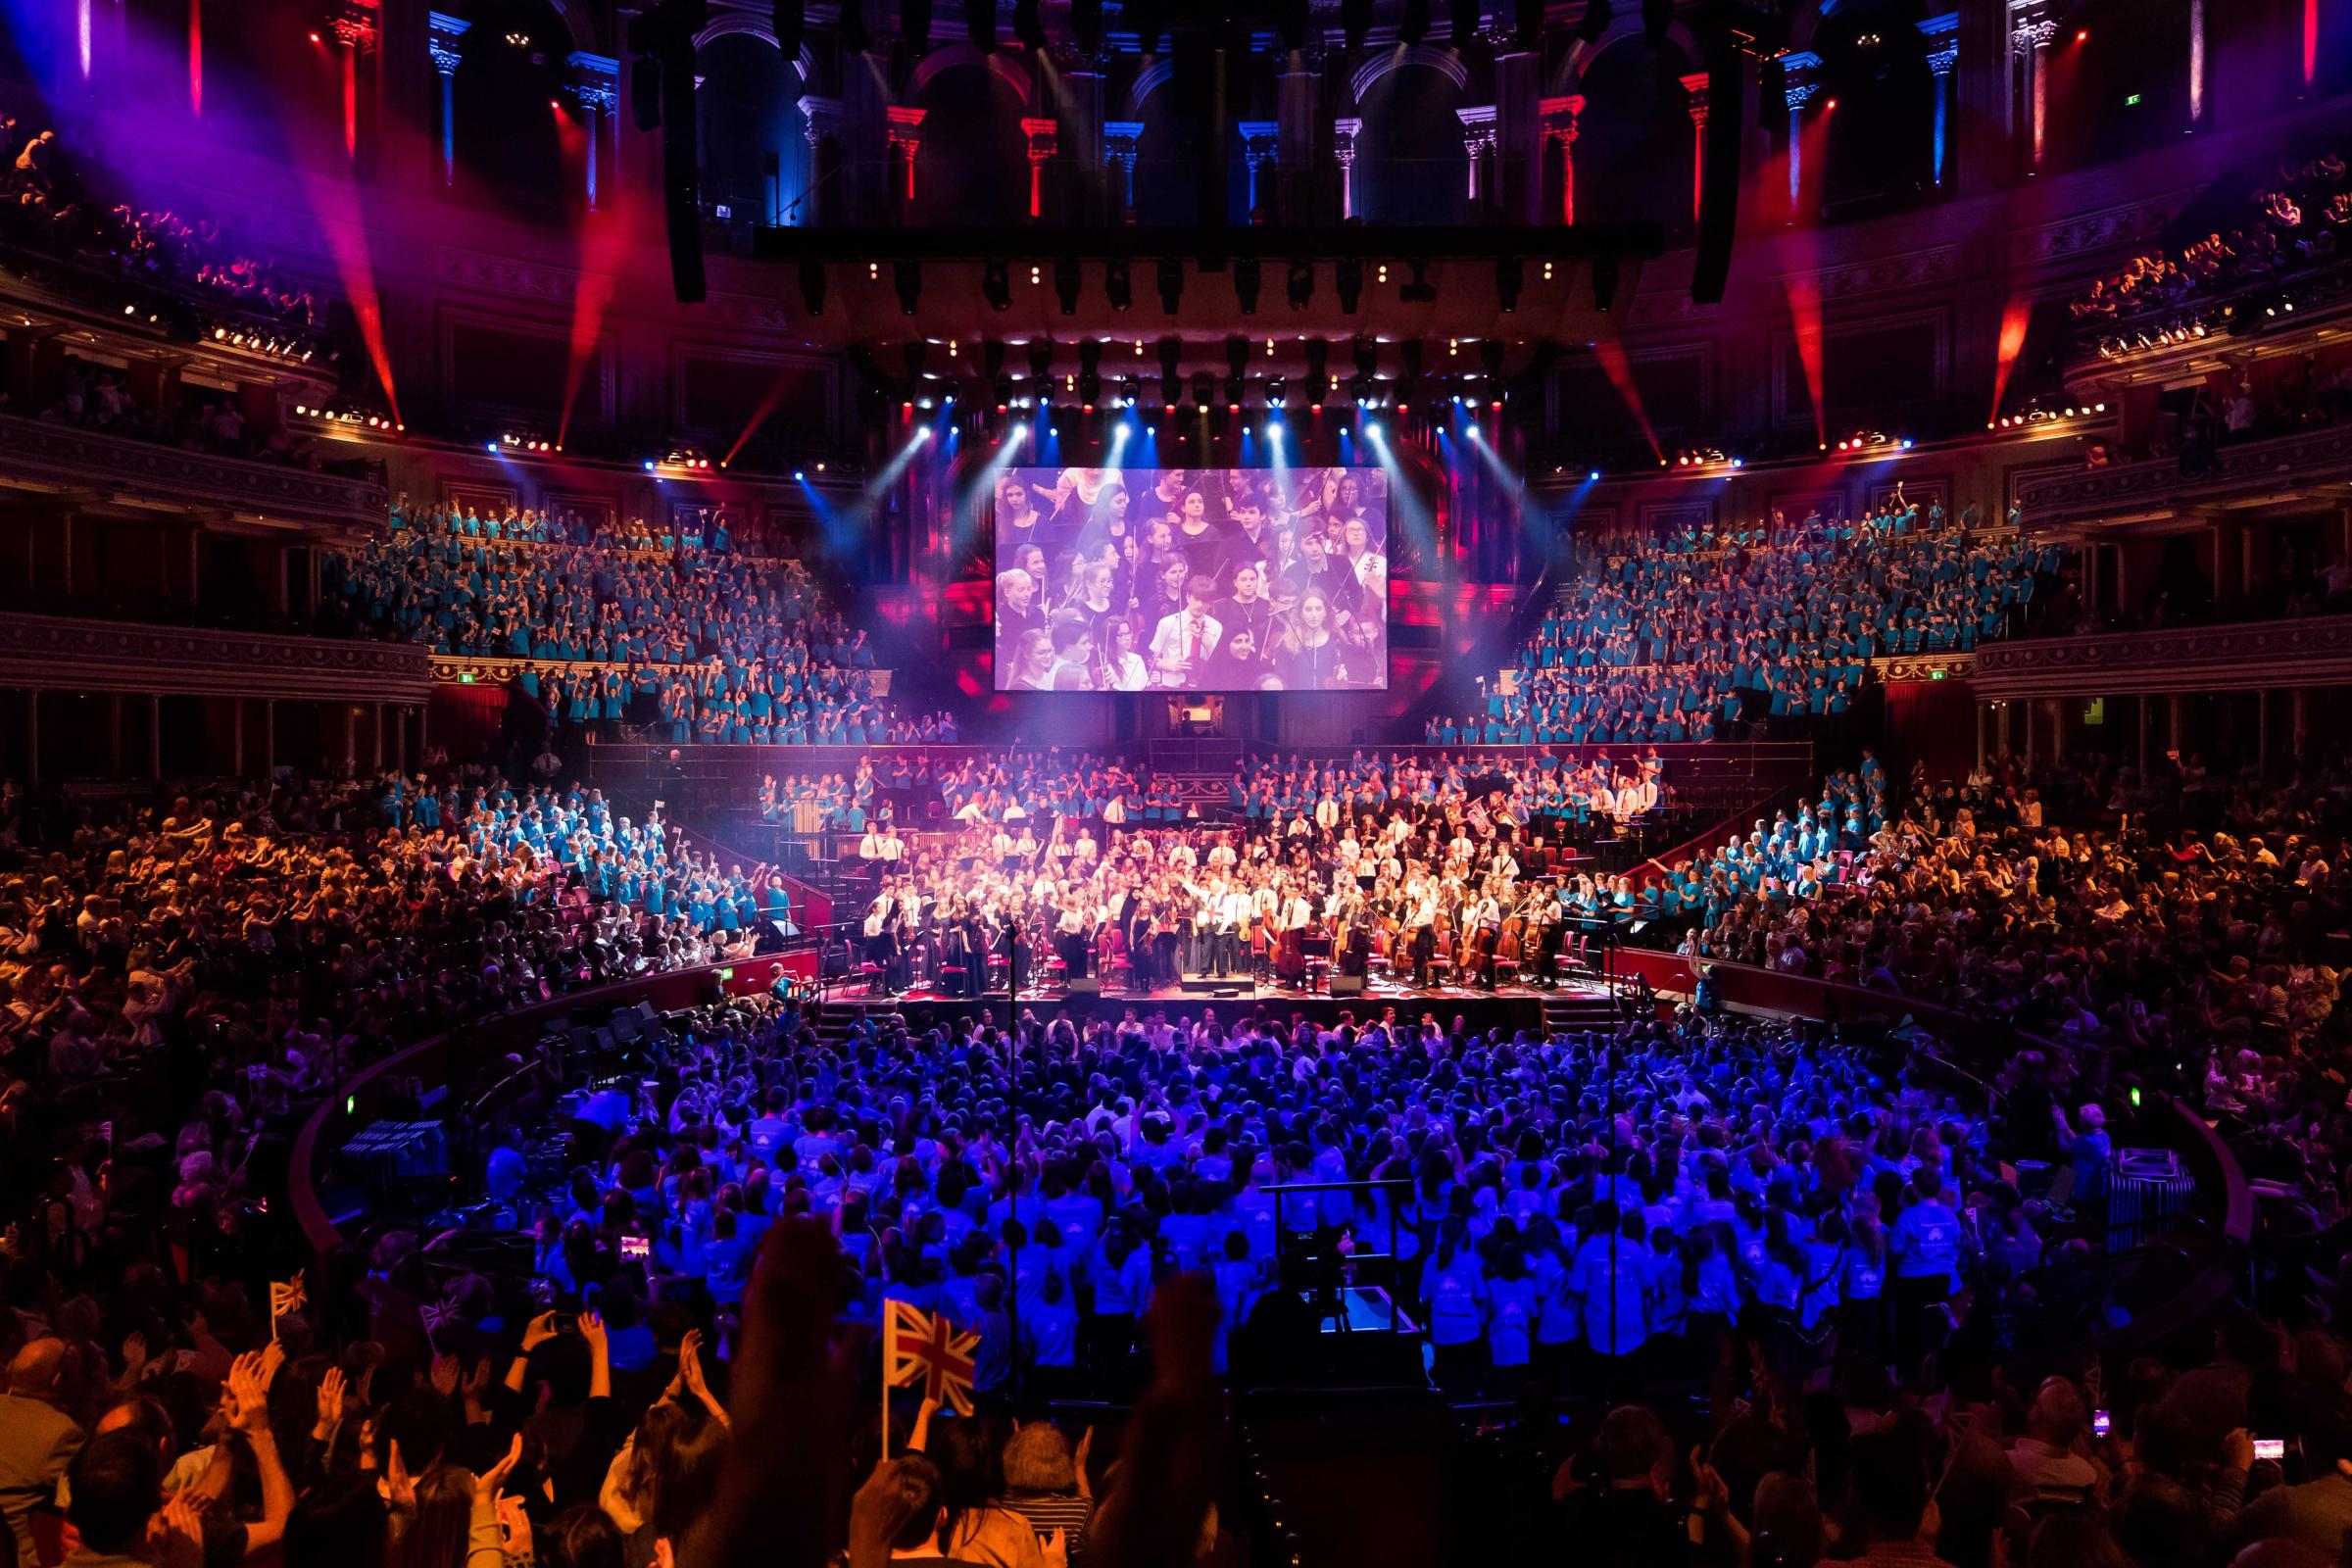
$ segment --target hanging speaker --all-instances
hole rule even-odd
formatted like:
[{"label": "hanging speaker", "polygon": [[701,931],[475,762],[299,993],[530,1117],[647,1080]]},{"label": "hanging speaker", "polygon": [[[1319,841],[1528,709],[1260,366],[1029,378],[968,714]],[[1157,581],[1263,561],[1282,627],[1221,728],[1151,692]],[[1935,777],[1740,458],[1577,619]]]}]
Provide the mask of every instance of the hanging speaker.
[{"label": "hanging speaker", "polygon": [[775,0],[772,12],[772,26],[779,50],[787,62],[797,62],[801,55],[806,29],[806,0]]},{"label": "hanging speaker", "polygon": [[996,6],[993,0],[964,0],[964,14],[967,36],[972,45],[984,54],[993,52],[997,43],[996,21]]},{"label": "hanging speaker", "polygon": [[902,38],[911,57],[919,60],[928,50],[933,15],[933,0],[901,0],[901,30]]},{"label": "hanging speaker", "polygon": [[1718,43],[1709,66],[1709,104],[1722,107],[1707,118],[1702,145],[1699,212],[1691,289],[1694,302],[1709,305],[1723,300],[1735,242],[1744,116],[1737,112],[1744,87],[1746,55],[1727,44]]}]

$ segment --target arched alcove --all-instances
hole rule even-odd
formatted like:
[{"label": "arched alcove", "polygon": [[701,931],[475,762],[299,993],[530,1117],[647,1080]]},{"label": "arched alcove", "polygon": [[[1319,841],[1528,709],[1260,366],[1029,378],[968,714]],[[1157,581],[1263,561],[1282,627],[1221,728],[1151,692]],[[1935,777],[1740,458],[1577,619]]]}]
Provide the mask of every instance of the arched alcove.
[{"label": "arched alcove", "polygon": [[460,187],[469,182],[522,216],[546,220],[561,219],[573,193],[566,172],[565,136],[585,147],[575,109],[565,102],[565,89],[574,77],[567,63],[573,38],[562,15],[544,0],[479,0],[463,11],[470,24],[461,41],[453,90]]},{"label": "arched alcove", "polygon": [[1879,4],[1847,5],[1824,20],[1815,37],[1822,96],[1838,101],[1824,152],[1825,206],[1829,218],[1857,218],[1916,205],[1936,194],[1934,159],[1935,94],[1939,85],[1927,61],[1928,41],[1909,19],[1917,8],[1885,0]]},{"label": "arched alcove", "polygon": [[1007,80],[975,54],[969,62],[954,63],[910,84],[910,105],[924,111],[914,214],[928,224],[1008,224],[1026,219],[1029,180],[1021,96]]},{"label": "arched alcove", "polygon": [[[704,80],[697,97],[704,201],[730,209],[735,220],[804,222],[808,215],[810,160],[804,114],[798,103],[804,89],[798,65],[786,61],[771,40],[758,33],[737,31],[711,38],[697,54],[697,68]],[[771,158],[777,172],[768,174]]]},{"label": "arched alcove", "polygon": [[1586,97],[1574,150],[1577,218],[1580,222],[1660,224],[1670,236],[1687,234],[1692,226],[1692,177],[1695,129],[1690,114],[1690,96],[1680,79],[1697,69],[1674,42],[1653,51],[1632,36],[1608,42],[1585,63],[1578,90]]},{"label": "arched alcove", "polygon": [[1409,58],[1370,82],[1359,97],[1358,116],[1362,122],[1354,173],[1356,214],[1370,222],[1454,223],[1464,220],[1470,159],[1464,144],[1464,126],[1456,112],[1471,102],[1466,84],[1443,69]]}]

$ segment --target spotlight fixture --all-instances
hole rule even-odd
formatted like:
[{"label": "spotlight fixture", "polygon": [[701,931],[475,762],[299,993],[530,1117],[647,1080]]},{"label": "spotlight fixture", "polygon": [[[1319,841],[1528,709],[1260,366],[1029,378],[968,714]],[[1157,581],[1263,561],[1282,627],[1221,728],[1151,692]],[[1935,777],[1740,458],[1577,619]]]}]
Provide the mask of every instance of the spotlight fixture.
[{"label": "spotlight fixture", "polygon": [[1034,52],[1045,50],[1047,40],[1042,22],[1039,0],[1015,0],[1012,24],[1016,40],[1024,47]]},{"label": "spotlight fixture", "polygon": [[1337,263],[1335,281],[1339,301],[1344,314],[1355,315],[1359,308],[1363,282],[1363,266],[1360,260],[1349,258]]},{"label": "spotlight fixture", "polygon": [[1314,292],[1315,284],[1314,267],[1310,261],[1299,259],[1291,261],[1288,267],[1286,284],[1289,303],[1294,310],[1302,311],[1308,308]]},{"label": "spotlight fixture", "polygon": [[1122,257],[1106,261],[1104,284],[1106,300],[1114,311],[1124,312],[1132,308],[1133,301],[1130,262]]},{"label": "spotlight fixture", "polygon": [[1072,0],[1069,13],[1072,35],[1082,52],[1091,54],[1100,48],[1102,32],[1102,0]]},{"label": "spotlight fixture", "polygon": [[1417,46],[1424,41],[1431,25],[1431,0],[1405,0],[1398,25],[1398,37],[1408,47]]},{"label": "spotlight fixture", "polygon": [[1642,10],[1644,45],[1654,50],[1664,47],[1674,21],[1674,0],[1642,0]]},{"label": "spotlight fixture", "polygon": [[1421,304],[1434,303],[1437,298],[1437,289],[1427,278],[1428,266],[1426,262],[1416,260],[1409,264],[1412,275],[1411,281],[1399,287],[1398,296],[1400,302]]},{"label": "spotlight fixture", "polygon": [[1158,340],[1157,350],[1160,368],[1163,404],[1171,409],[1181,400],[1182,378],[1180,372],[1181,339],[1175,336],[1165,336]]},{"label": "spotlight fixture", "polygon": [[984,54],[993,53],[997,44],[995,0],[964,0],[964,13],[967,37],[974,47]]},{"label": "spotlight fixture", "polygon": [[1156,54],[1165,24],[1159,0],[1130,0],[1123,8],[1123,15],[1133,27],[1138,41],[1138,50],[1141,55],[1149,57]]},{"label": "spotlight fixture", "polygon": [[1260,263],[1254,258],[1237,259],[1233,264],[1235,291],[1241,314],[1250,317],[1256,313],[1262,285]]},{"label": "spotlight fixture", "polygon": [[1495,265],[1495,285],[1498,308],[1503,314],[1515,312],[1522,287],[1523,271],[1521,260],[1516,256],[1497,257]]},{"label": "spotlight fixture", "polygon": [[826,289],[826,274],[823,261],[810,257],[804,257],[798,264],[799,283],[806,310],[810,317],[820,317],[823,313]]},{"label": "spotlight fixture", "polygon": [[917,59],[927,53],[933,17],[933,0],[901,0],[900,17],[900,31],[902,40],[910,56]]},{"label": "spotlight fixture", "polygon": [[1318,408],[1329,396],[1331,380],[1328,370],[1329,342],[1320,338],[1308,339],[1305,345],[1305,357],[1308,370],[1306,394],[1311,404]]},{"label": "spotlight fixture", "polygon": [[1532,50],[1540,42],[1544,21],[1544,0],[1516,0],[1514,17],[1516,40],[1521,49]]},{"label": "spotlight fixture", "polygon": [[1269,409],[1277,419],[1287,402],[1288,383],[1286,377],[1274,376],[1265,381],[1265,398]]},{"label": "spotlight fixture", "polygon": [[863,0],[839,0],[838,36],[843,50],[851,55],[862,54],[870,47],[871,39],[863,13]]},{"label": "spotlight fixture", "polygon": [[1061,314],[1072,317],[1076,312],[1081,286],[1080,265],[1075,258],[1058,258],[1054,264],[1054,287]]},{"label": "spotlight fixture", "polygon": [[1482,21],[1480,0],[1450,0],[1451,44],[1457,50],[1468,48],[1476,38]]},{"label": "spotlight fixture", "polygon": [[1590,264],[1595,310],[1604,314],[1612,310],[1619,279],[1619,268],[1617,259],[1613,254],[1602,253],[1594,256]]},{"label": "spotlight fixture", "polygon": [[903,259],[894,263],[894,285],[905,316],[913,317],[917,312],[922,284],[921,264],[916,260]]},{"label": "spotlight fixture", "polygon": [[806,0],[774,0],[771,24],[779,50],[787,61],[798,61],[803,45],[806,27]]},{"label": "spotlight fixture", "polygon": [[1165,314],[1173,316],[1179,312],[1185,284],[1184,263],[1180,257],[1164,256],[1158,260],[1156,269],[1157,288]]},{"label": "spotlight fixture", "polygon": [[1192,389],[1193,401],[1198,411],[1205,414],[1215,394],[1215,378],[1211,372],[1203,370],[1195,373],[1192,377]]},{"label": "spotlight fixture", "polygon": [[983,297],[993,310],[1000,313],[1009,310],[1010,300],[1009,264],[1000,257],[985,260],[982,289]]},{"label": "spotlight fixture", "polygon": [[1363,48],[1374,14],[1373,0],[1341,0],[1340,10],[1345,47],[1352,53]]},{"label": "spotlight fixture", "polygon": [[1612,0],[1587,0],[1586,8],[1574,30],[1574,37],[1589,46],[1597,45],[1613,21]]}]

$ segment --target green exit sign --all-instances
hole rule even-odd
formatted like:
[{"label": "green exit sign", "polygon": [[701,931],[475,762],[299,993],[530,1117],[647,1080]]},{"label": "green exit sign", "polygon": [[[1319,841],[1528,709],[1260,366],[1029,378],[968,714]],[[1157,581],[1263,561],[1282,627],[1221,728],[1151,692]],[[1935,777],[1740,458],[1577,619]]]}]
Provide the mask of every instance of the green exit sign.
[{"label": "green exit sign", "polygon": [[1930,679],[1939,681],[1947,678],[1948,671],[1941,668],[1931,670]]},{"label": "green exit sign", "polygon": [[2136,92],[2128,95],[2125,101],[2126,106],[2138,106],[2142,100],[2142,95]]}]

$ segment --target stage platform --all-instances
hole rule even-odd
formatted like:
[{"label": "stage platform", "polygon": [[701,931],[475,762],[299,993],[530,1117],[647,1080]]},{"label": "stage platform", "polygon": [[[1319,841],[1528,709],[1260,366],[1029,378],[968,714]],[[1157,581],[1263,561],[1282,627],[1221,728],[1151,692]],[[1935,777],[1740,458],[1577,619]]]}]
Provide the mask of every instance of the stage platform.
[{"label": "stage platform", "polygon": [[839,1019],[898,1013],[918,1025],[967,1015],[1004,1024],[1008,1006],[1047,1021],[1056,1017],[1117,1019],[1131,1009],[1144,1018],[1161,1012],[1173,1021],[1195,1021],[1209,1011],[1225,1022],[1255,1015],[1286,1019],[1298,1014],[1319,1025],[1336,1025],[1350,1016],[1359,1025],[1378,1021],[1391,1007],[1406,1022],[1432,1012],[1447,1027],[1458,1016],[1473,1030],[1604,1029],[1620,1009],[1632,1009],[1632,995],[1615,1004],[1604,986],[1577,982],[1546,991],[1525,986],[1504,986],[1494,992],[1444,985],[1419,988],[1376,982],[1361,993],[1334,997],[1324,990],[1231,982],[1220,989],[1195,979],[1183,987],[1138,992],[1070,993],[1058,987],[1008,998],[1003,990],[979,997],[953,998],[921,987],[897,996],[871,994],[861,981],[837,981],[824,988],[817,1006],[820,1018]]}]

